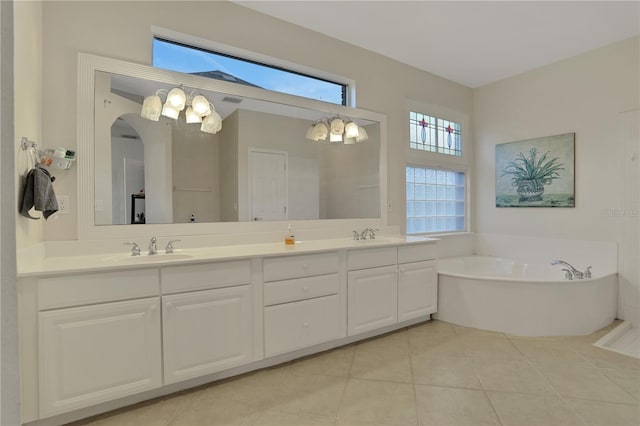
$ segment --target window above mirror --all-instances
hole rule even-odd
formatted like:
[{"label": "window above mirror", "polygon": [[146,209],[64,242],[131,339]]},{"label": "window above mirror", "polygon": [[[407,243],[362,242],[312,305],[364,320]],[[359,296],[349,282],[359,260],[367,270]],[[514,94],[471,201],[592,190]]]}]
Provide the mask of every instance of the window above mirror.
[{"label": "window above mirror", "polygon": [[247,58],[243,58],[160,38],[154,36],[153,45],[153,66],[156,67],[249,86],[259,87],[264,89],[308,98],[341,105],[347,105],[348,85],[313,76],[280,67],[270,65]]}]

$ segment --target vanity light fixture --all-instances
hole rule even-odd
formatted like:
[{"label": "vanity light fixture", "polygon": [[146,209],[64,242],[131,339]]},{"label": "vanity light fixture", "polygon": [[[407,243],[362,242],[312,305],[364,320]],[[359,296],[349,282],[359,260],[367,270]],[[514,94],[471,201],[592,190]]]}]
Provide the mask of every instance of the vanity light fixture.
[{"label": "vanity light fixture", "polygon": [[315,141],[326,141],[328,136],[330,142],[342,142],[345,144],[352,144],[364,141],[368,139],[368,135],[365,129],[359,126],[353,120],[345,120],[340,117],[334,117],[330,119],[324,117],[310,126],[306,134],[306,138]]},{"label": "vanity light fixture", "polygon": [[[159,121],[161,115],[172,119],[177,120],[181,111],[185,110],[185,119],[188,124],[202,123],[200,130],[206,133],[214,134],[221,130],[222,126],[222,117],[216,112],[212,103],[204,96],[199,94],[194,89],[188,96],[184,91],[182,86],[173,88],[169,91],[162,89],[157,90],[155,94],[147,97],[144,100],[141,112],[141,117],[154,121]],[[161,95],[165,96],[165,103],[162,102]]]},{"label": "vanity light fixture", "polygon": [[215,134],[222,129],[222,121],[221,117],[215,110],[211,104],[211,113],[203,119],[201,127],[201,131],[208,133]]}]

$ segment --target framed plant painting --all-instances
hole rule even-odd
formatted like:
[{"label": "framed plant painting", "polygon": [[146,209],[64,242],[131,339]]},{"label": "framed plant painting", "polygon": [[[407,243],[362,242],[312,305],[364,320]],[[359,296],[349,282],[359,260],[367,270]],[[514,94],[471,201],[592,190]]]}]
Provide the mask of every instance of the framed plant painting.
[{"label": "framed plant painting", "polygon": [[574,163],[575,133],[564,134],[495,145],[495,171],[496,207],[575,207],[575,171]]}]

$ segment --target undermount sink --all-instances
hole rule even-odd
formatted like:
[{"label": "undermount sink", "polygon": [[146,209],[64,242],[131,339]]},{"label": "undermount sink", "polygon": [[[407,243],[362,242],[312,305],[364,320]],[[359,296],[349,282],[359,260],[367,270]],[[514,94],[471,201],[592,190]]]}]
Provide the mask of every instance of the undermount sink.
[{"label": "undermount sink", "polygon": [[105,261],[124,262],[146,263],[147,262],[166,262],[178,260],[184,260],[189,259],[194,257],[190,254],[180,253],[172,253],[170,254],[142,255],[138,256],[126,255],[120,255],[109,257],[104,259]]}]

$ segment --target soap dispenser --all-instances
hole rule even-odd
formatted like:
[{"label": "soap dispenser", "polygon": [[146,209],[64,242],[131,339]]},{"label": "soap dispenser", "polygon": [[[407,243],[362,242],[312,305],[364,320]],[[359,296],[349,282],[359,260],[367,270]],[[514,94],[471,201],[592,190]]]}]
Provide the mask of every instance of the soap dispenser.
[{"label": "soap dispenser", "polygon": [[290,224],[289,223],[286,235],[284,240],[286,245],[291,245],[295,244],[295,237]]}]

